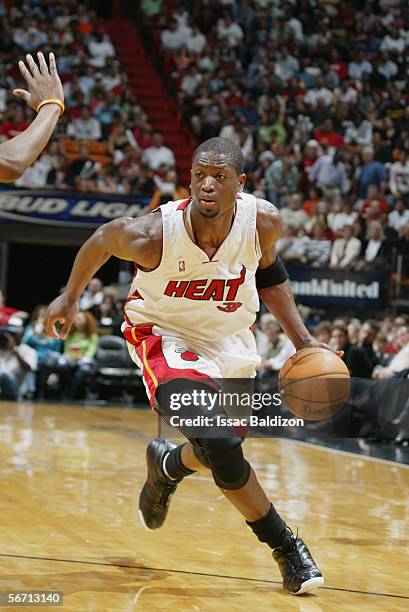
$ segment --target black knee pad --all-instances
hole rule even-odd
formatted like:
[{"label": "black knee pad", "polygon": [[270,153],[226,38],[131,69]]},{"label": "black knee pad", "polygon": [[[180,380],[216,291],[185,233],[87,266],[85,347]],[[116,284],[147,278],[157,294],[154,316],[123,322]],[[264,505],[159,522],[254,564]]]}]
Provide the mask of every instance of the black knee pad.
[{"label": "black knee pad", "polygon": [[210,438],[195,440],[194,442],[195,454],[202,463],[211,469],[214,480],[217,486],[223,489],[230,490],[234,490],[242,488],[248,481],[250,473],[250,465],[244,457],[241,445],[242,441],[240,437],[233,436],[225,438]]}]

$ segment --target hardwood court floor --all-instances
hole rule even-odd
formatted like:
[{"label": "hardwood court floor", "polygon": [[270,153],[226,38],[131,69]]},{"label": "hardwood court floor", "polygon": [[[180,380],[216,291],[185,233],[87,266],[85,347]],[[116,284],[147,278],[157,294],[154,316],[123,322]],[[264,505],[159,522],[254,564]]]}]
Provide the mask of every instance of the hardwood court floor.
[{"label": "hardwood court floor", "polygon": [[246,452],[273,501],[295,530],[298,526],[326,577],[326,586],[312,595],[295,598],[282,592],[280,577],[267,547],[257,543],[242,519],[218,491],[205,471],[184,481],[172,501],[168,521],[160,531],[148,532],[140,526],[137,510],[137,496],[145,476],[144,452],[147,441],[156,434],[156,422],[151,412],[139,410],[0,403],[0,439],[1,524],[0,535],[0,590],[63,590],[65,597],[64,611],[190,610],[197,611],[317,611],[402,610],[409,609],[409,586],[408,573],[409,471],[408,467],[313,447],[289,440],[254,439],[246,442]]}]

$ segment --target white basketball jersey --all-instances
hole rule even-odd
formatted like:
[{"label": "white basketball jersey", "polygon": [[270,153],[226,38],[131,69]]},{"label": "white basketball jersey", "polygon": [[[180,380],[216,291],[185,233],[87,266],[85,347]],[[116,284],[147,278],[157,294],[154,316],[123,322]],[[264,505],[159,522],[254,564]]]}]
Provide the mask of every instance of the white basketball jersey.
[{"label": "white basketball jersey", "polygon": [[184,211],[191,200],[170,202],[160,207],[163,224],[163,247],[160,265],[153,271],[147,273],[137,268],[125,308],[125,313],[128,323],[134,325],[152,323],[172,335],[213,342],[249,329],[254,321],[259,308],[259,300],[255,282],[255,275],[261,255],[256,228],[257,205],[255,197],[249,194],[237,195],[236,212],[230,232],[211,259],[190,237],[184,224]]}]

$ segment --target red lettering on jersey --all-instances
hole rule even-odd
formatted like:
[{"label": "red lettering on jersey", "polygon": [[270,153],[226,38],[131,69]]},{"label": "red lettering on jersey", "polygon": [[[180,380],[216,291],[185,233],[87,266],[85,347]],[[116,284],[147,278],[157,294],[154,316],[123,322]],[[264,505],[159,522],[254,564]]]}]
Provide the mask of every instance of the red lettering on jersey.
[{"label": "red lettering on jersey", "polygon": [[231,302],[229,303],[225,303],[221,306],[216,306],[219,310],[227,313],[234,312],[243,305],[242,304],[241,302]]},{"label": "red lettering on jersey", "polygon": [[193,300],[200,300],[204,299],[202,296],[204,288],[207,282],[207,278],[203,280],[196,280],[190,281],[190,282],[183,297]]},{"label": "red lettering on jersey", "polygon": [[183,297],[186,289],[189,284],[189,281],[176,281],[172,280],[169,281],[164,293],[166,295],[170,297]]},{"label": "red lettering on jersey", "polygon": [[126,304],[127,303],[131,301],[139,299],[144,300],[144,299],[141,294],[140,294],[138,290],[135,290],[135,292],[127,298]]},{"label": "red lettering on jersey", "polygon": [[202,298],[204,300],[223,301],[224,297],[225,281],[221,279],[213,279],[210,283],[203,295]]},{"label": "red lettering on jersey", "polygon": [[239,278],[233,279],[228,280],[226,284],[229,288],[226,298],[227,301],[232,301],[236,298],[239,287],[244,283],[246,272],[245,266],[242,266],[241,274]]}]

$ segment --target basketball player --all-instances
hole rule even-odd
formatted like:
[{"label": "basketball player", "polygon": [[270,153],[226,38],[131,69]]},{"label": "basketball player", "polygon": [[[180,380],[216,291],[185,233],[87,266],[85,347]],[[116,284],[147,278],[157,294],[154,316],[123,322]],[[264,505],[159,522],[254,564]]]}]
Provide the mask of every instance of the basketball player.
[{"label": "basketball player", "polygon": [[0,182],[11,182],[17,180],[24,172],[38,157],[50,139],[58,119],[64,110],[64,95],[62,85],[57,72],[54,54],[50,52],[48,69],[43,53],[37,53],[38,65],[30,54],[26,55],[27,66],[22,60],[18,64],[22,75],[26,81],[28,90],[20,89],[14,89],[13,94],[21,98],[32,108],[37,112],[37,116],[25,131],[4,143],[0,144]]},{"label": "basketball player", "polygon": [[[169,202],[157,210],[137,219],[120,218],[100,227],[82,247],[77,255],[64,293],[55,299],[49,307],[46,319],[46,332],[57,338],[56,322],[61,323],[60,336],[65,339],[76,314],[81,293],[100,267],[113,255],[136,263],[136,272],[125,308],[124,334],[133,359],[143,371],[144,381],[152,407],[162,416],[169,414],[170,397],[175,389],[210,389],[216,378],[253,378],[259,360],[253,335],[250,329],[259,308],[259,295],[297,349],[309,346],[326,346],[314,341],[304,326],[294,302],[286,271],[275,250],[276,241],[282,234],[282,224],[276,208],[268,202],[244,193],[243,155],[239,147],[227,139],[212,138],[199,146],[193,156],[191,174],[191,197],[184,201]],[[241,437],[227,427],[222,437],[193,437],[186,443],[176,447],[164,438],[151,441],[147,449],[147,478],[140,495],[139,506],[144,524],[151,529],[158,529],[165,521],[171,496],[182,479],[204,467],[210,469],[215,483],[241,514],[258,539],[269,546],[283,576],[283,586],[290,593],[301,594],[323,584],[324,580],[303,540],[295,536],[268,499],[253,470],[243,454]]]}]

